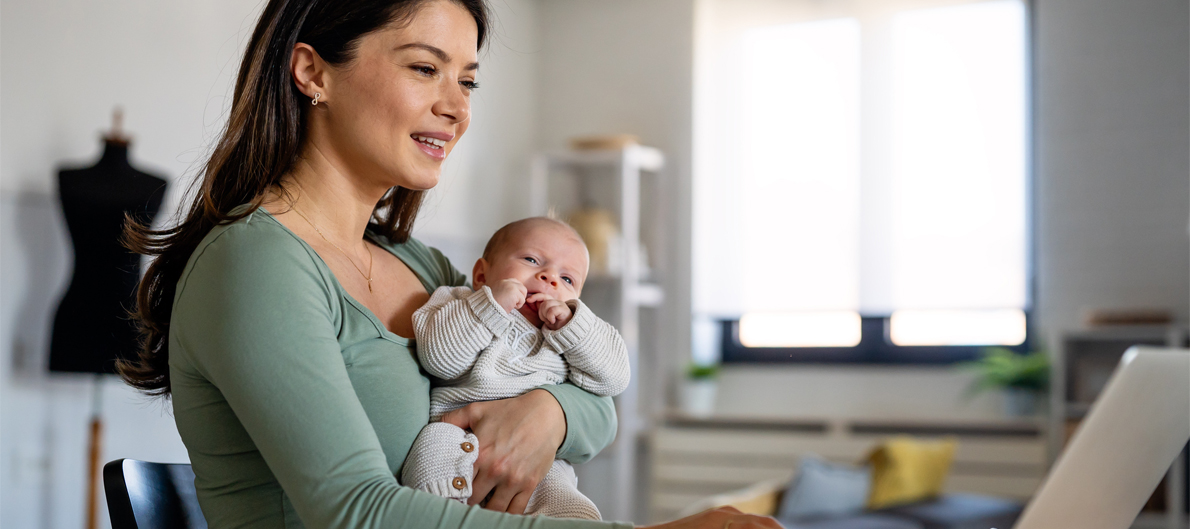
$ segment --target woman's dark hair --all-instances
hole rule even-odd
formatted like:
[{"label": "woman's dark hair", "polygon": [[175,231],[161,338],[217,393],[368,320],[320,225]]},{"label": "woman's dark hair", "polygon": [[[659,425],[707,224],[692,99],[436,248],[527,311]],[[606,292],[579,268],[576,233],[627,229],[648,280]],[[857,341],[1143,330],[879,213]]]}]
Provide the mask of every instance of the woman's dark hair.
[{"label": "woman's dark hair", "polygon": [[[278,186],[297,161],[305,138],[305,117],[310,100],[296,88],[290,73],[291,52],[297,42],[307,43],[330,65],[345,65],[354,59],[360,38],[389,24],[407,22],[427,0],[270,0],[264,9],[245,52],[236,81],[228,123],[191,191],[184,219],[176,226],[156,231],[129,218],[124,243],[134,252],[154,257],[139,286],[133,315],[138,323],[142,340],[137,360],[120,360],[116,368],[127,383],[150,394],[169,396],[170,390],[168,337],[176,284],[193,251],[212,228],[241,219],[259,208],[267,191]],[[406,242],[425,193],[395,186],[384,195],[373,210],[372,229],[395,242]],[[484,0],[448,0],[468,10],[478,26],[477,50],[483,47],[488,33],[488,15]],[[251,205],[245,210],[231,211],[242,203]]]}]

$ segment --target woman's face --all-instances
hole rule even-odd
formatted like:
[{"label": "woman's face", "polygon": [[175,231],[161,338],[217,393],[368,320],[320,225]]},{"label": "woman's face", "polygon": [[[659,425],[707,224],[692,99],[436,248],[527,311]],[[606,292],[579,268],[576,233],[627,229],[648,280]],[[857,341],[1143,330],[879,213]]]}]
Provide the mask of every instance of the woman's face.
[{"label": "woman's face", "polygon": [[469,12],[452,1],[436,0],[425,4],[403,23],[387,26],[360,39],[355,59],[344,66],[328,70],[328,96],[325,107],[312,110],[326,110],[318,119],[326,127],[322,141],[330,144],[333,154],[353,175],[370,180],[385,188],[397,185],[415,190],[429,189],[437,184],[443,162],[468,127],[470,116],[470,92],[476,86],[477,62],[477,25]]}]

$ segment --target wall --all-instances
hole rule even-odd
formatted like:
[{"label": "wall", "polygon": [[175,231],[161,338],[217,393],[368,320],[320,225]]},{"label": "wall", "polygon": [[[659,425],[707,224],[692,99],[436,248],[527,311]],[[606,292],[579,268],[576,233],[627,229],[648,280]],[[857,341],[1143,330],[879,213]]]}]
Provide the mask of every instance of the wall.
[{"label": "wall", "polygon": [[[72,269],[68,238],[56,200],[56,169],[64,164],[86,165],[99,156],[101,132],[109,127],[113,105],[123,105],[135,164],[172,180],[164,212],[171,211],[189,171],[220,124],[239,52],[258,5],[227,0],[184,4],[140,1],[94,3],[76,0],[0,3],[0,183],[0,417],[0,527],[82,527],[84,523],[87,431],[96,380],[90,376],[46,373],[49,323]],[[165,403],[146,400],[110,376],[101,383],[101,408],[105,421],[102,460],[124,457],[161,461],[188,460]],[[106,525],[106,505],[100,496],[102,522]]]},{"label": "wall", "polygon": [[1183,323],[1190,312],[1186,293],[1190,290],[1190,241],[1187,234],[1190,157],[1190,65],[1186,62],[1190,46],[1190,8],[1183,0],[1147,0],[1131,2],[1073,0],[1038,0],[1037,10],[1037,217],[1038,311],[1040,322],[1054,347],[1061,331],[1079,327],[1085,308],[1156,307],[1172,309]]},{"label": "wall", "polygon": [[[95,385],[93,377],[46,373],[50,320],[69,277],[72,255],[56,197],[56,168],[65,163],[87,165],[99,156],[101,132],[108,128],[113,105],[122,105],[133,140],[132,161],[142,168],[170,176],[172,186],[160,220],[165,222],[224,122],[240,55],[264,2],[213,1],[184,3],[137,0],[98,3],[81,0],[3,1],[0,5],[0,202],[0,527],[79,527],[83,526],[88,424]],[[491,46],[481,57],[481,88],[473,98],[473,125],[444,169],[442,185],[429,196],[416,235],[440,246],[467,272],[490,232],[521,213],[514,205],[520,189],[505,182],[524,171],[535,138],[536,4],[529,0],[493,1],[496,25]],[[187,461],[187,455],[175,429],[168,404],[145,399],[110,376],[101,385],[101,404],[105,422],[102,461],[125,457],[157,461]],[[107,525],[106,508],[101,496],[101,524]]]}]

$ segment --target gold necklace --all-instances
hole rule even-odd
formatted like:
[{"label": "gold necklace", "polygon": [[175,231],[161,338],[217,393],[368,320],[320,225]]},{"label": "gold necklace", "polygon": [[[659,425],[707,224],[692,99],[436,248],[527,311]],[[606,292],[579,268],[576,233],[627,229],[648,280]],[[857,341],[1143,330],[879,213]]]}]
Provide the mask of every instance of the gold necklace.
[{"label": "gold necklace", "polygon": [[369,256],[368,274],[366,274],[356,265],[350,255],[341,248],[326,237],[319,227],[297,209],[295,204],[291,209],[300,216],[315,229],[316,232],[329,244],[345,256],[348,261],[367,281],[369,292],[373,292],[372,281],[372,273],[374,261],[370,248],[365,241],[365,249]]}]

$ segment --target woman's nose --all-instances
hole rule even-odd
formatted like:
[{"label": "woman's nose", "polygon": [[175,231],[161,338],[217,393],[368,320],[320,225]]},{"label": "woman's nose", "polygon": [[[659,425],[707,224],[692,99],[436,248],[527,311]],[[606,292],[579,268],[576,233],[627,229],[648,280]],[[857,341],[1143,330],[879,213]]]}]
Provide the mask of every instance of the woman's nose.
[{"label": "woman's nose", "polygon": [[460,123],[469,119],[470,111],[470,106],[469,101],[462,89],[456,82],[451,86],[445,87],[438,101],[434,106],[434,110],[435,114],[449,119],[455,123]]}]

